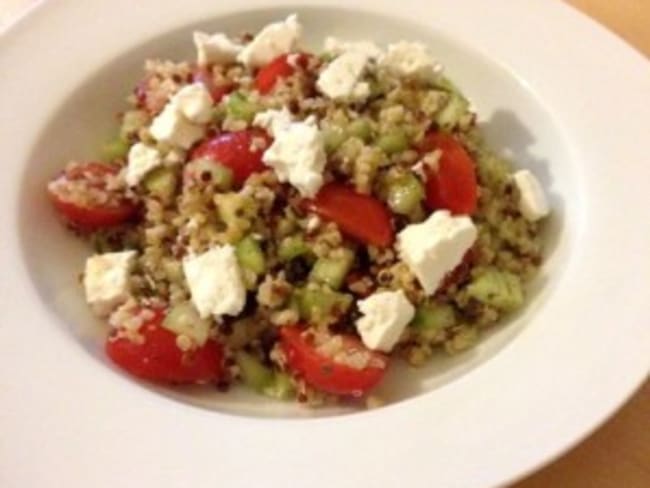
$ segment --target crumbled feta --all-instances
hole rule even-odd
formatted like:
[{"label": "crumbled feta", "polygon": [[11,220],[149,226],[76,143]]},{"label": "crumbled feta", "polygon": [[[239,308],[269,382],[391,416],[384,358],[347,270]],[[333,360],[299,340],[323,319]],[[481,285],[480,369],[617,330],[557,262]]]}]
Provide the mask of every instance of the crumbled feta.
[{"label": "crumbled feta", "polygon": [[162,112],[154,119],[149,129],[151,134],[157,141],[167,143],[174,146],[178,146],[184,149],[188,149],[196,142],[204,136],[205,130],[203,126],[196,125],[187,120],[183,114],[178,110],[178,106],[171,101],[164,107]]},{"label": "crumbled feta", "polygon": [[435,292],[446,275],[460,264],[465,254],[475,241],[477,236],[477,230],[469,216],[452,216],[448,210],[438,210],[422,223],[409,225],[398,234],[398,246],[401,259],[406,263],[417,278],[425,292],[430,295]]},{"label": "crumbled feta", "polygon": [[244,47],[237,57],[237,60],[250,68],[255,68],[263,66],[267,64],[279,56],[290,52],[294,49],[302,33],[302,27],[297,19],[297,15],[293,14],[283,21],[270,24],[263,28],[254,38],[251,42]]},{"label": "crumbled feta", "polygon": [[86,260],[83,282],[87,302],[99,316],[106,317],[117,307],[127,301],[130,295],[129,276],[135,261],[136,251],[124,251],[122,252],[108,253],[92,256]]},{"label": "crumbled feta", "polygon": [[333,37],[328,37],[325,39],[324,48],[325,52],[332,54],[336,56],[343,54],[350,51],[356,51],[366,55],[370,59],[378,60],[383,56],[383,51],[374,43],[370,41],[346,41]]},{"label": "crumbled feta", "polygon": [[358,307],[363,316],[356,321],[356,327],[364,344],[370,349],[390,352],[397,343],[406,326],[414,317],[415,309],[406,297],[404,291],[394,291],[377,292],[365,299],[358,302]]},{"label": "crumbled feta", "polygon": [[190,122],[197,124],[204,124],[210,121],[212,117],[213,100],[209,92],[206,88],[203,83],[193,83],[182,88],[173,96],[170,102],[176,105],[179,112]]},{"label": "crumbled feta", "polygon": [[243,45],[235,42],[223,33],[219,33],[211,35],[196,30],[193,35],[193,39],[197,52],[197,62],[199,66],[203,66],[214,63],[217,64],[227,64],[235,62],[237,57],[243,48]]},{"label": "crumbled feta", "polygon": [[432,58],[426,46],[422,43],[401,41],[394,44],[389,45],[386,53],[382,58],[380,64],[390,72],[398,76],[430,79],[439,74],[442,70],[442,66]]},{"label": "crumbled feta", "polygon": [[524,218],[530,221],[536,221],[548,215],[550,211],[549,205],[544,191],[539,181],[531,171],[527,170],[519,170],[513,174],[513,179],[520,195],[519,202],[519,209]]},{"label": "crumbled feta", "polygon": [[283,107],[282,110],[276,110],[270,109],[256,114],[253,123],[254,126],[261,127],[274,136],[279,133],[288,129],[293,120],[292,115],[286,107]]},{"label": "crumbled feta", "polygon": [[198,312],[200,317],[205,319],[212,315],[218,318],[224,315],[237,316],[244,308],[246,296],[246,290],[243,282],[242,275],[235,253],[234,247],[230,245],[216,246],[201,255],[191,255],[184,258],[182,264],[184,273],[190,292],[192,301]]},{"label": "crumbled feta", "polygon": [[149,146],[139,141],[131,147],[128,153],[128,161],[125,178],[126,182],[129,186],[136,186],[145,177],[148,172],[162,164],[162,158],[160,152],[154,147]]},{"label": "crumbled feta", "polygon": [[316,84],[319,91],[331,99],[336,100],[362,100],[369,95],[369,84],[361,81],[368,59],[367,55],[358,51],[348,51],[339,56],[330,63],[320,74]]},{"label": "crumbled feta", "polygon": [[274,133],[274,140],[272,144],[265,152],[263,156],[263,162],[273,168],[280,181],[289,183],[299,190],[301,195],[307,197],[313,197],[323,184],[323,173],[326,161],[323,137],[313,116],[302,122],[292,122],[285,128]]}]

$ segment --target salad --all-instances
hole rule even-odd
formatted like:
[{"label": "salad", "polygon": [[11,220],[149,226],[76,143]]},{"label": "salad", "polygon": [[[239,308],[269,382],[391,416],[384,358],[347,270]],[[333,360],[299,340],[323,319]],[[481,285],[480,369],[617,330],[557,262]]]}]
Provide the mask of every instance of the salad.
[{"label": "salad", "polygon": [[377,403],[372,393],[395,360],[422,366],[438,349],[453,354],[473,346],[484,330],[525,304],[525,285],[542,263],[541,223],[550,209],[540,182],[526,169],[517,170],[487,147],[476,125],[476,114],[423,43],[400,41],[381,48],[373,42],[326,38],[322,52],[310,52],[301,45],[302,27],[294,14],[253,34],[194,33],[195,61],[149,60],[120,117],[119,133],[96,160],[70,162],[46,187],[54,208],[69,228],[93,247],[95,253],[86,261],[82,279],[86,302],[107,326],[106,354],[116,365],[138,378],[164,384],[209,384],[225,392],[236,382],[270,397],[316,405],[343,401]]}]

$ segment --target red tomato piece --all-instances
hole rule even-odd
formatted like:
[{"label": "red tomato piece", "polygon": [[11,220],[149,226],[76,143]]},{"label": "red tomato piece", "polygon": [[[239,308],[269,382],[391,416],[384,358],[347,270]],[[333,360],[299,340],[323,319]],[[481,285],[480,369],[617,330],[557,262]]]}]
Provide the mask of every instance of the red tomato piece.
[{"label": "red tomato piece", "polygon": [[222,377],[224,368],[223,361],[224,356],[222,346],[214,340],[210,339],[203,346],[187,351],[182,351],[176,344],[177,335],[161,326],[164,316],[163,312],[156,309],[154,317],[140,327],[139,332],[144,338],[142,343],[134,342],[125,337],[109,338],[105,346],[106,353],[113,362],[134,376],[151,381],[181,384],[213,382]]},{"label": "red tomato piece", "polygon": [[[220,134],[200,144],[191,154],[191,159],[204,158],[213,160],[231,169],[236,183],[242,185],[252,173],[264,171],[266,167],[262,161],[263,152],[270,144],[270,138],[265,132],[254,130],[244,130],[240,131]],[[255,139],[262,139],[266,143],[260,147],[253,147]]]},{"label": "red tomato piece", "polygon": [[[268,64],[260,69],[257,74],[255,80],[255,88],[262,94],[267,94],[273,89],[278,81],[282,79],[287,78],[296,72],[297,66],[304,70],[307,67],[309,59],[308,55],[301,53],[293,53],[291,54],[284,54],[276,58]],[[289,63],[289,56],[296,56],[296,60],[294,64]]]},{"label": "red tomato piece", "polygon": [[348,186],[338,183],[331,183],[322,187],[315,198],[306,202],[306,207],[320,216],[337,224],[344,233],[364,243],[380,247],[385,247],[391,245],[394,239],[394,232],[391,222],[390,212],[382,202],[371,196],[358,193]]},{"label": "red tomato piece", "polygon": [[358,352],[370,355],[369,365],[361,369],[339,362],[319,352],[298,327],[282,327],[280,331],[281,339],[281,348],[286,356],[289,367],[303,378],[307,384],[315,388],[328,393],[339,395],[349,395],[357,397],[364,395],[381,381],[386,371],[388,364],[388,358],[383,354],[368,350],[359,340],[352,336],[341,335],[343,346],[347,354]]},{"label": "red tomato piece", "polygon": [[235,86],[234,84],[230,83],[220,85],[216,85],[212,76],[208,69],[200,67],[197,67],[192,74],[192,78],[194,82],[202,83],[209,92],[215,104],[218,103],[223,99],[223,97],[234,90]]},{"label": "red tomato piece", "polygon": [[455,214],[473,214],[476,210],[478,195],[478,189],[474,162],[460,142],[451,135],[439,132],[435,132],[427,134],[420,148],[422,152],[428,152],[439,149],[442,153],[436,170],[432,169],[427,170],[426,197],[428,206],[432,209],[446,209]]},{"label": "red tomato piece", "polygon": [[83,196],[75,196],[73,189],[82,193],[86,191],[92,192],[96,191],[110,193],[106,188],[106,178],[119,173],[119,168],[112,165],[94,162],[71,165],[48,185],[48,193],[54,206],[62,217],[72,225],[81,230],[93,230],[115,226],[126,222],[135,216],[137,212],[137,205],[125,198],[119,198],[113,199],[113,203],[92,204],[84,200]]}]

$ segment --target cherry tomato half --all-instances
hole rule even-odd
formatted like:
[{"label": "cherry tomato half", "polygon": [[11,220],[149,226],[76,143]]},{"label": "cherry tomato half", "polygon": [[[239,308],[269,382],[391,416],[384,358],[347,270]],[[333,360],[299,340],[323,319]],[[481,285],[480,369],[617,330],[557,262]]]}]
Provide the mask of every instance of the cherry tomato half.
[{"label": "cherry tomato half", "polygon": [[314,199],[306,201],[306,207],[320,216],[337,224],[344,233],[364,243],[380,247],[390,246],[394,239],[394,231],[391,224],[390,212],[381,201],[371,196],[358,193],[353,189],[340,183],[331,183],[322,187]]},{"label": "cherry tomato half", "polygon": [[[270,138],[265,132],[254,130],[245,130],[220,134],[200,144],[191,154],[191,159],[205,158],[213,160],[231,169],[236,183],[241,186],[251,174],[265,170],[266,166],[262,163],[262,157],[265,150],[270,144]],[[254,147],[254,142],[257,138],[264,142],[260,147]]]},{"label": "cherry tomato half", "polygon": [[475,164],[461,143],[451,135],[440,132],[433,132],[426,135],[420,147],[422,152],[429,152],[438,149],[442,152],[437,169],[427,169],[426,198],[428,206],[432,209],[447,209],[455,214],[473,214],[476,210],[478,194]]},{"label": "cherry tomato half", "polygon": [[331,394],[342,395],[361,396],[365,394],[380,382],[386,371],[388,364],[388,360],[386,356],[380,353],[368,350],[359,340],[352,336],[341,335],[346,352],[351,354],[356,351],[372,355],[368,366],[360,369],[341,363],[317,351],[316,347],[310,343],[300,328],[296,327],[284,327],[280,329],[281,341],[281,348],[286,356],[289,367],[303,378],[307,384],[317,389]]},{"label": "cherry tomato half", "polygon": [[94,204],[85,202],[83,196],[75,196],[75,191],[101,192],[112,193],[106,187],[106,178],[115,175],[119,172],[119,168],[113,165],[96,162],[88,162],[71,165],[66,169],[48,185],[48,193],[54,206],[63,218],[76,228],[83,230],[93,230],[115,226],[124,223],[132,218],[137,212],[137,207],[132,201],[122,198],[113,199],[113,203]]},{"label": "cherry tomato half", "polygon": [[[262,94],[266,94],[272,91],[278,81],[282,79],[287,78],[295,73],[298,67],[304,69],[307,67],[309,59],[308,55],[301,53],[293,53],[291,54],[284,54],[276,58],[268,64],[260,69],[257,74],[255,80],[255,88]],[[289,62],[290,56],[295,56],[295,61],[293,64]]]},{"label": "cherry tomato half", "polygon": [[139,332],[144,338],[142,343],[134,342],[125,337],[109,337],[105,346],[106,353],[112,361],[132,375],[151,381],[175,383],[202,383],[216,381],[222,376],[224,367],[223,362],[224,356],[222,346],[214,340],[210,339],[203,346],[187,351],[182,351],[176,344],[177,335],[161,326],[165,314],[158,310],[152,310],[155,316],[140,327]]}]

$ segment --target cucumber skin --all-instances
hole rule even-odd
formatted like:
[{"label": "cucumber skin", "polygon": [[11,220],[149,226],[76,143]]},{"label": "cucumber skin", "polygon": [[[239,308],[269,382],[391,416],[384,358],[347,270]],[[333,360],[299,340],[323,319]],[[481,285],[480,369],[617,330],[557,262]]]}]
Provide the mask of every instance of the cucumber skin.
[{"label": "cucumber skin", "polygon": [[337,290],[343,285],[345,278],[353,265],[354,255],[350,250],[342,256],[338,258],[321,258],[317,260],[310,274],[310,280],[330,286],[333,290]]},{"label": "cucumber skin", "polygon": [[473,298],[484,304],[505,312],[509,312],[518,309],[523,305],[524,299],[524,292],[521,280],[517,275],[492,268],[489,268],[477,277],[468,285],[467,290],[468,295]]},{"label": "cucumber skin", "polygon": [[235,355],[235,360],[240,370],[241,379],[247,386],[260,393],[273,384],[274,376],[273,371],[269,368],[263,365],[257,358],[246,352],[242,351],[238,351]]},{"label": "cucumber skin", "polygon": [[249,235],[238,242],[235,248],[235,252],[238,260],[241,266],[251,271],[257,275],[263,274],[266,270],[266,262],[264,254],[258,241]]}]

